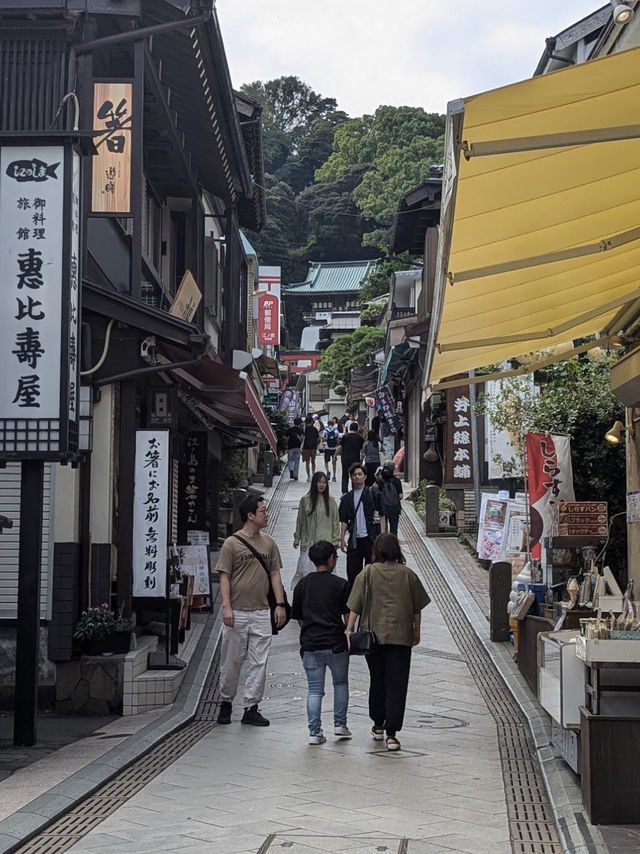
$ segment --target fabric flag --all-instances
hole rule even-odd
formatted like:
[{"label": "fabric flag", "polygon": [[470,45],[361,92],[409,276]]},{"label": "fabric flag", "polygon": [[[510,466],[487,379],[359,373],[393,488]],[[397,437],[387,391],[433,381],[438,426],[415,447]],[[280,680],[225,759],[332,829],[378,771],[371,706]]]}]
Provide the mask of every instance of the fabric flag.
[{"label": "fabric flag", "polygon": [[526,453],[528,476],[531,557],[540,558],[543,537],[550,536],[552,520],[551,503],[555,502],[575,500],[570,449],[570,437],[530,432],[526,434]]}]

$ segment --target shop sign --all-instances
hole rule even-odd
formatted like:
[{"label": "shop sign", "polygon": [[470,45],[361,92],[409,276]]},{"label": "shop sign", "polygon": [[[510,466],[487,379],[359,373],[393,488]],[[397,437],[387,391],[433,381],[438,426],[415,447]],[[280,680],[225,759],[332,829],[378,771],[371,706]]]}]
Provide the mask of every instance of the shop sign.
[{"label": "shop sign", "polygon": [[266,345],[275,346],[280,345],[280,315],[281,293],[281,267],[259,267],[258,281],[257,316],[258,320],[257,333],[257,340],[258,346]]},{"label": "shop sign", "polygon": [[96,132],[95,143],[98,153],[93,162],[92,179],[92,197],[91,212],[100,214],[129,215],[131,210],[132,122],[132,98],[133,86],[132,82],[114,81],[94,82],[93,96],[93,128]]},{"label": "shop sign", "polygon": [[281,396],[279,408],[286,411],[288,420],[290,426],[293,426],[294,420],[299,414],[300,406],[300,392],[290,388],[284,390]]},{"label": "shop sign", "polygon": [[525,435],[526,448],[527,478],[529,494],[531,550],[532,557],[541,558],[541,542],[544,537],[551,536],[554,521],[552,505],[562,501],[571,502],[575,500],[570,447],[570,440],[568,436],[535,433],[530,432]]},{"label": "shop sign", "polygon": [[403,428],[403,418],[396,413],[395,401],[389,387],[385,385],[375,390],[374,395],[377,404],[380,408],[380,415],[384,418],[391,433],[394,434]]},{"label": "shop sign", "polygon": [[190,270],[186,270],[183,276],[175,296],[169,309],[169,314],[180,318],[186,321],[191,322],[202,299],[202,294]]},{"label": "shop sign", "polygon": [[180,463],[179,472],[178,530],[180,539],[186,536],[186,532],[191,529],[204,530],[206,526],[207,460],[207,448],[208,440],[206,431],[195,431],[187,434],[186,443],[186,459]]},{"label": "shop sign", "polygon": [[176,549],[179,560],[179,568],[182,573],[194,577],[193,591],[193,595],[198,596],[207,596],[211,594],[210,586],[209,563],[209,550],[207,545],[178,545]]},{"label": "shop sign", "polygon": [[557,504],[558,523],[557,530],[558,536],[606,536],[608,529],[608,506],[606,501],[565,502]]},{"label": "shop sign", "polygon": [[0,146],[0,339],[3,379],[0,392],[0,455],[65,459],[77,454],[78,423],[80,288],[80,155],[71,144],[28,144]]},{"label": "shop sign", "polygon": [[465,486],[473,483],[473,445],[472,440],[473,422],[468,384],[448,390],[447,396],[447,411],[445,437],[445,480],[446,484]]},{"label": "shop sign", "polygon": [[165,430],[137,430],[136,435],[133,523],[133,588],[132,593],[134,597],[166,597],[167,557],[167,537],[169,510],[169,432]]}]

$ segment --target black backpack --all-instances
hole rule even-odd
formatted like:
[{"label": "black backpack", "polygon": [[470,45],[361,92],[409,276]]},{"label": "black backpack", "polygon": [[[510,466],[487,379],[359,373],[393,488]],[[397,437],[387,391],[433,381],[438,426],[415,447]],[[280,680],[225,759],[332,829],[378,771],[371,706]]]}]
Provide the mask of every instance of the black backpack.
[{"label": "black backpack", "polygon": [[387,512],[396,512],[400,510],[400,501],[396,487],[391,479],[384,479],[381,488],[381,495],[384,506]]}]

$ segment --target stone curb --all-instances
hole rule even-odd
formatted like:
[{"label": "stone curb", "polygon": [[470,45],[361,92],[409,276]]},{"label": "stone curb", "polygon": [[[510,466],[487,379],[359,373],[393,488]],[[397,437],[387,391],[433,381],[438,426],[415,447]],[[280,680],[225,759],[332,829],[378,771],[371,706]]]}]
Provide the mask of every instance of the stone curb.
[{"label": "stone curb", "polygon": [[207,619],[198,644],[186,671],[180,690],[171,710],[157,720],[130,737],[98,759],[92,762],[0,822],[0,854],[11,854],[31,838],[41,832],[170,735],[190,722],[195,716],[217,645],[222,623],[220,612]]},{"label": "stone curb", "polygon": [[468,589],[460,579],[439,545],[436,537],[428,537],[423,533],[424,523],[411,504],[405,501],[403,505],[403,512],[427,548],[452,593],[460,604],[469,622],[516,702],[527,719],[538,756],[541,771],[554,816],[563,851],[567,854],[608,854],[608,850],[597,827],[590,824],[588,817],[582,806],[581,791],[564,760],[556,755],[551,742],[550,718],[530,690],[512,658],[511,647],[507,642],[490,642],[488,621]]}]

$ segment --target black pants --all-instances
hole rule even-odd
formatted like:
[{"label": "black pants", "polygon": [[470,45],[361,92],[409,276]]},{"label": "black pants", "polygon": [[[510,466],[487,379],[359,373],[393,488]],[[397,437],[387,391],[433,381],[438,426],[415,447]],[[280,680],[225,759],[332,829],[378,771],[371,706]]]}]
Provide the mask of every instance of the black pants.
[{"label": "black pants", "polygon": [[400,512],[393,513],[388,512],[386,516],[387,526],[387,530],[392,534],[396,536],[398,535],[398,525],[400,516]]},{"label": "black pants", "polygon": [[405,709],[411,658],[411,647],[390,644],[377,646],[373,652],[365,657],[370,673],[369,706],[369,715],[375,727],[386,729],[387,737],[393,737],[402,728]]},{"label": "black pants", "polygon": [[344,458],[341,454],[341,488],[342,494],[346,493],[349,489],[349,467],[355,462],[359,462],[359,459],[354,459]]},{"label": "black pants", "polygon": [[375,473],[380,465],[380,462],[365,462],[365,467],[367,476],[365,485],[370,487],[374,485],[375,481]]},{"label": "black pants", "polygon": [[356,577],[366,564],[371,563],[372,551],[372,540],[368,536],[364,538],[359,538],[355,540],[356,547],[347,549],[347,578],[351,589]]}]

